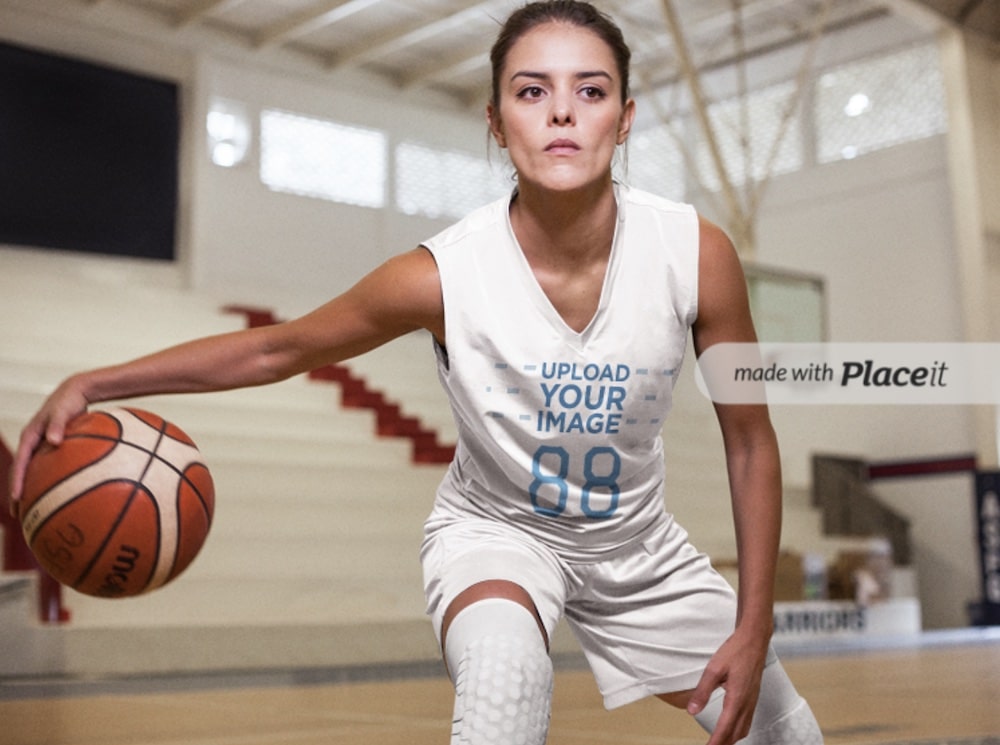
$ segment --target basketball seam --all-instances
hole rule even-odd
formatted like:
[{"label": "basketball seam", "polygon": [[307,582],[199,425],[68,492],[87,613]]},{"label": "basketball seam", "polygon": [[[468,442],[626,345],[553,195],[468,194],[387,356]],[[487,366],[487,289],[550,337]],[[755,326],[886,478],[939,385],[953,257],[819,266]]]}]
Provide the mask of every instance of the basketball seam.
[{"label": "basketball seam", "polygon": [[[93,554],[87,565],[72,585],[74,589],[84,582],[108,546],[140,490],[146,490],[142,480],[148,472],[156,456],[157,451],[163,439],[166,424],[164,421],[156,430],[158,434],[156,442],[151,450],[144,448],[135,448],[148,454],[148,458],[144,467],[134,483],[132,491],[98,548]],[[150,575],[145,580],[139,592],[146,591],[154,575],[158,561],[154,561]],[[156,530],[156,549],[153,555],[158,558],[161,550],[160,530]],[[150,500],[159,515],[159,508],[155,499]],[[146,420],[141,420],[146,426],[151,426]]]}]

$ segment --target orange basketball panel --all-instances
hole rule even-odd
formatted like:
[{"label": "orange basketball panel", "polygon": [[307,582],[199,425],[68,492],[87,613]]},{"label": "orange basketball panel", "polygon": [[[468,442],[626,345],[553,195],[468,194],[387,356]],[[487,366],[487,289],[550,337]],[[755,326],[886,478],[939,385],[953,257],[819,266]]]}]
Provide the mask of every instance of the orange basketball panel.
[{"label": "orange basketball panel", "polygon": [[128,482],[111,482],[101,484],[69,500],[37,528],[29,545],[41,565],[55,578],[72,587],[84,570],[98,554],[108,535],[124,511],[136,489],[135,484]]},{"label": "orange basketball panel", "polygon": [[92,562],[71,585],[75,589],[86,594],[110,598],[128,597],[139,594],[147,590],[155,569],[160,550],[159,514],[152,496],[143,489],[138,489],[129,501],[119,520],[107,534]]},{"label": "orange basketball panel", "polygon": [[186,569],[201,549],[209,532],[214,512],[214,486],[207,468],[202,464],[195,464],[188,468],[179,484],[177,499],[178,528],[176,557],[168,581]]},{"label": "orange basketball panel", "polygon": [[116,439],[100,437],[96,438],[88,435],[68,436],[58,448],[46,443],[41,446],[29,462],[25,475],[21,508],[23,514],[37,499],[59,483],[92,464],[105,458],[118,444]]}]

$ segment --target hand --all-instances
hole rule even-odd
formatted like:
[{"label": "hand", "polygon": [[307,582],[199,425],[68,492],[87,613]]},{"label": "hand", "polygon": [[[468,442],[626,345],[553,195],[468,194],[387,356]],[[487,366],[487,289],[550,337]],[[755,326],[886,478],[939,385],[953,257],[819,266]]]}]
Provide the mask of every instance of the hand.
[{"label": "hand", "polygon": [[687,711],[692,715],[699,713],[707,704],[713,691],[721,687],[725,690],[721,714],[707,745],[731,745],[746,737],[749,732],[760,691],[761,680],[767,653],[767,644],[753,637],[745,639],[737,634],[730,637],[719,649],[709,662],[690,698]]},{"label": "hand", "polygon": [[86,411],[88,403],[75,378],[69,378],[55,390],[21,432],[19,444],[11,467],[10,478],[10,511],[13,516],[17,517],[17,505],[23,490],[25,473],[32,455],[44,441],[56,447],[62,442],[67,423],[76,416]]}]

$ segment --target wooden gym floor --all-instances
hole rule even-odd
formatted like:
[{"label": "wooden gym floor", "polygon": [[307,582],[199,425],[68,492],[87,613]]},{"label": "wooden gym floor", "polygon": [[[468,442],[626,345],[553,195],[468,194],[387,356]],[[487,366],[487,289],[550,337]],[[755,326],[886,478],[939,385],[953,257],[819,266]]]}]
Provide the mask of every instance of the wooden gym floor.
[{"label": "wooden gym floor", "polygon": [[[438,667],[417,670],[317,671],[104,680],[54,680],[0,679],[0,745],[431,745],[444,745],[448,740],[451,711],[451,689]],[[827,745],[1000,745],[1000,629],[974,630],[881,648],[863,646],[783,653],[785,665],[802,693],[808,698],[824,730]],[[674,745],[704,743],[707,738],[687,716],[651,699],[608,713],[603,708],[589,673],[575,661],[558,665],[549,745]]]}]

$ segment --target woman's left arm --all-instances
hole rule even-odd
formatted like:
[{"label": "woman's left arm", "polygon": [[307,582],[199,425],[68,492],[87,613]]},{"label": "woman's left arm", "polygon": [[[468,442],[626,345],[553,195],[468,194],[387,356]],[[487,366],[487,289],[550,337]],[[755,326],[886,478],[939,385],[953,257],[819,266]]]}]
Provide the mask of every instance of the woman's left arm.
[{"label": "woman's left arm", "polygon": [[[726,745],[747,736],[759,692],[760,681],[773,629],[774,582],[781,530],[782,490],[779,449],[766,404],[714,404],[723,437],[734,518],[739,569],[738,605],[735,632],[714,656],[692,696],[689,709],[694,713],[704,707],[712,690],[721,686],[725,689],[723,712],[708,745]],[[756,335],[750,313],[747,286],[740,262],[729,238],[716,226],[703,220],[700,230],[698,317],[691,331],[697,356],[716,343],[755,343]]]}]

